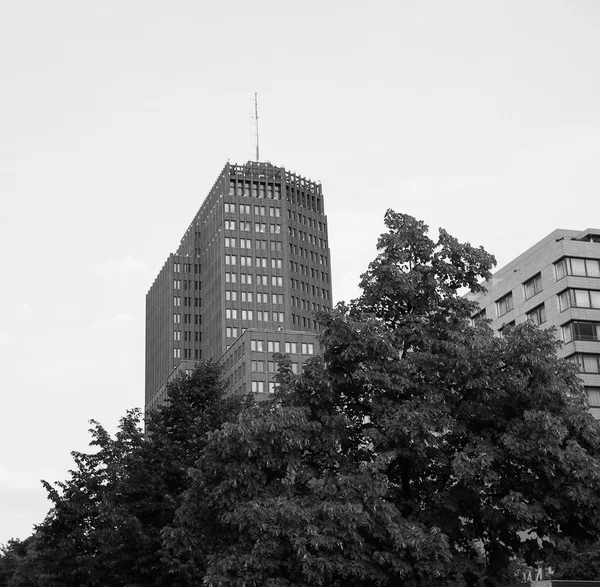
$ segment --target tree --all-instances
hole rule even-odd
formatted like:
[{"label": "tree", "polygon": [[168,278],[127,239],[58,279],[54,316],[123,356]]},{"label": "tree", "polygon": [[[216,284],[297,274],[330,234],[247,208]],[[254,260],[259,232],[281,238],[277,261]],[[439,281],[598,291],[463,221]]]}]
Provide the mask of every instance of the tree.
[{"label": "tree", "polygon": [[[168,386],[168,401],[147,418],[147,435],[140,429],[141,415],[138,410],[130,411],[120,422],[114,439],[99,423],[93,421],[91,430],[93,453],[73,452],[76,468],[70,472],[70,479],[53,486],[45,482],[53,507],[21,554],[19,572],[35,573],[40,586],[160,586],[177,584],[177,576],[162,553],[161,532],[172,520],[188,483],[187,469],[194,463],[206,441],[206,434],[234,416],[242,409],[243,400],[224,397],[219,365],[212,363],[201,363],[190,376],[182,376]],[[13,571],[10,586],[18,586],[17,573]]]},{"label": "tree", "polygon": [[462,244],[441,229],[437,241],[430,240],[426,224],[389,210],[385,218],[388,231],[378,242],[379,254],[362,278],[362,297],[321,316],[325,364],[314,361],[302,376],[293,376],[283,360],[279,377],[280,391],[273,405],[259,406],[212,434],[195,467],[190,488],[168,535],[174,556],[186,561],[188,584],[203,580],[209,585],[472,585],[495,585],[505,580],[515,556],[531,563],[553,550],[548,537],[587,539],[597,536],[600,525],[597,509],[600,488],[599,427],[588,411],[584,394],[572,364],[556,358],[557,343],[552,335],[526,323],[508,331],[503,339],[495,338],[487,325],[472,326],[470,318],[477,308],[461,295],[464,288],[480,291],[479,279],[488,278],[495,259],[481,249]]}]

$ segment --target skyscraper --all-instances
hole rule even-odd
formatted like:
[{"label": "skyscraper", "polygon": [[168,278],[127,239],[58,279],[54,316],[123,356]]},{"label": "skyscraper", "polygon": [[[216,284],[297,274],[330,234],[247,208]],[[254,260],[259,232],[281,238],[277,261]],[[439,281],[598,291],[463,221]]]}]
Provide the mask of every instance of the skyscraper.
[{"label": "skyscraper", "polygon": [[176,253],[169,256],[147,295],[146,304],[146,410],[152,409],[165,399],[165,383],[174,373],[192,367],[194,362],[203,359],[221,359],[225,367],[225,377],[232,392],[266,394],[273,390],[271,353],[279,351],[291,354],[294,364],[300,366],[307,356],[318,352],[316,311],[332,307],[331,270],[327,222],[321,185],[269,163],[250,161],[244,165],[226,164],[182,238]]},{"label": "skyscraper", "polygon": [[554,231],[494,274],[490,281],[484,283],[487,292],[476,294],[468,294],[469,298],[478,302],[481,311],[473,318],[491,320],[491,326],[501,336],[504,328],[529,320],[543,328],[556,327],[556,335],[564,344],[558,351],[559,356],[571,359],[579,365],[583,383],[588,393],[590,408],[593,415],[600,419],[600,229],[577,231],[559,229]]}]

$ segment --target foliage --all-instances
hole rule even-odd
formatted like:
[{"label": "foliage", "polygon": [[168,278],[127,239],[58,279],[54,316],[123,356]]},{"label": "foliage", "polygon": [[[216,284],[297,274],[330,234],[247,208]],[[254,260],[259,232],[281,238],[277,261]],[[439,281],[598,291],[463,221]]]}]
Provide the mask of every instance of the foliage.
[{"label": "foliage", "polygon": [[[219,365],[212,363],[202,363],[190,376],[182,377],[171,384],[168,390],[170,401],[155,411],[147,420],[147,435],[140,428],[141,415],[138,410],[131,411],[121,420],[114,438],[97,422],[92,422],[92,453],[73,453],[76,468],[70,472],[70,480],[53,485],[43,482],[54,505],[45,520],[38,527],[17,567],[31,574],[33,567],[42,586],[171,585],[178,582],[162,554],[161,530],[172,521],[188,481],[187,470],[193,464],[205,442],[206,434],[237,414],[242,406],[242,401],[224,397]],[[18,572],[13,571],[12,587],[18,585]]]},{"label": "foliage", "polygon": [[565,570],[574,549],[590,548],[580,564],[596,565],[593,545],[600,531],[600,427],[587,410],[587,401],[572,363],[557,359],[555,336],[528,323],[507,329],[503,338],[495,337],[487,324],[472,325],[470,318],[478,308],[460,294],[466,288],[479,292],[495,261],[483,249],[459,242],[442,229],[434,242],[426,225],[411,217],[388,210],[377,256],[361,279],[362,297],[320,315],[324,357],[311,360],[301,375],[293,375],[288,357],[279,356],[278,391],[273,401],[255,405],[224,398],[217,365],[206,364],[170,388],[170,402],[148,420],[146,436],[140,430],[137,411],[125,416],[114,439],[96,423],[92,430],[94,454],[74,454],[76,466],[69,481],[48,488],[55,507],[28,541],[9,543],[0,559],[0,578],[6,586],[55,585],[301,586],[364,587],[395,585],[465,587],[488,586],[511,582],[523,566],[553,560]]}]

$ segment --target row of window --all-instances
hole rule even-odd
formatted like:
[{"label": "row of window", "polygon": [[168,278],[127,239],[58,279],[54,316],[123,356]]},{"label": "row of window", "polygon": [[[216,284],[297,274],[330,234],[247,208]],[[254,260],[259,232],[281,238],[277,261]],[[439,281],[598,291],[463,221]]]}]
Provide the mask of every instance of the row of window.
[{"label": "row of window", "polygon": [[[251,372],[265,372],[265,363],[269,373],[277,373],[278,365],[274,361],[270,361],[266,362],[262,360],[251,360]],[[295,362],[291,362],[290,365],[293,374],[298,374],[300,365]]]},{"label": "row of window", "polygon": [[[185,349],[175,348],[173,350],[173,359],[189,359],[198,360],[202,357],[199,349],[195,349],[183,348]],[[183,349],[183,356],[181,351],[182,351]]]},{"label": "row of window", "polygon": [[600,374],[600,354],[588,354],[578,353],[568,358],[578,364],[580,368],[583,373]]},{"label": "row of window", "polygon": [[595,277],[600,277],[600,260],[592,259],[566,257],[555,264],[556,278],[560,279],[568,275],[576,276]]},{"label": "row of window", "polygon": [[[196,331],[197,332],[187,331],[183,331],[183,340],[186,342],[191,342],[193,338],[194,342],[201,342],[201,333]],[[173,330],[173,341],[182,341],[182,331],[178,330]]]},{"label": "row of window", "polygon": [[291,296],[291,306],[301,308],[306,311],[310,311],[314,312],[319,311],[325,308],[325,307],[305,299],[294,296]]},{"label": "row of window", "polygon": [[[267,223],[254,223],[254,232],[259,233],[267,233]],[[250,232],[252,229],[252,222],[240,221],[238,225],[240,231],[246,231]],[[272,223],[268,225],[268,229],[271,234],[281,234],[281,225]],[[224,220],[224,228],[227,230],[236,230],[236,220]]]},{"label": "row of window", "polygon": [[297,238],[304,241],[308,241],[310,244],[317,245],[323,248],[327,248],[327,240],[316,236],[312,234],[305,231],[299,230],[288,225],[288,232],[290,237]]},{"label": "row of window", "polygon": [[577,321],[573,321],[561,327],[562,338],[564,342],[569,342],[573,340],[588,341],[596,341],[600,340],[600,322]]},{"label": "row of window", "polygon": [[307,216],[300,213],[296,213],[295,211],[288,209],[288,219],[302,223],[309,226],[310,228],[317,229],[320,231],[326,230],[326,223],[319,221]]},{"label": "row of window", "polygon": [[294,325],[301,326],[305,328],[311,328],[316,331],[319,330],[319,325],[317,321],[308,317],[302,316],[297,315],[292,313],[292,324]]},{"label": "row of window", "polygon": [[[251,391],[254,393],[265,393],[267,386],[265,382],[261,381],[251,381]],[[268,382],[268,392],[272,394],[276,391],[278,385],[274,382]]]},{"label": "row of window", "polygon": [[[266,351],[270,353],[277,353],[281,352],[282,344],[280,341],[275,341],[269,340],[265,341],[260,339],[251,339],[251,351],[262,352]],[[301,354],[308,355],[314,355],[314,343],[301,343],[286,341],[283,344],[284,353],[289,354],[296,354],[300,351]]]},{"label": "row of window", "polygon": [[329,291],[323,288],[303,282],[293,278],[290,278],[290,284],[291,288],[296,289],[305,293],[311,294],[315,296],[321,297],[325,299],[329,299]]},{"label": "row of window", "polygon": [[[590,277],[600,277],[600,260],[596,259],[566,257],[555,263],[555,274],[557,280],[561,279],[568,275]],[[543,290],[541,273],[539,273],[523,283],[524,298],[528,300]],[[497,312],[498,318],[513,309],[513,298],[512,291],[496,301]],[[585,291],[583,290],[573,290],[576,291]]]},{"label": "row of window", "polygon": [[279,200],[281,199],[281,188],[279,184],[266,183],[254,181],[230,180],[229,193],[230,196],[247,197],[263,198]]},{"label": "row of window", "polygon": [[[561,312],[571,308],[585,308],[600,309],[600,291],[596,290],[574,289],[568,289],[558,295],[558,300],[559,308]],[[498,317],[503,316],[514,308],[513,297],[512,292],[500,298],[496,303],[496,308]],[[474,316],[475,320],[486,316],[481,314]],[[545,321],[545,316],[543,321],[535,323],[540,323]]]},{"label": "row of window", "polygon": [[[256,239],[254,242],[254,248],[257,250],[261,250],[282,251],[282,242],[274,240],[269,241]],[[253,240],[249,238],[239,238],[239,248],[244,249],[253,249]],[[236,237],[225,237],[225,247],[230,248],[237,248],[238,240]]]},{"label": "row of window", "polygon": [[[225,313],[225,317],[228,319],[238,319],[238,315],[241,320],[254,320],[254,310],[250,309],[243,309],[239,310],[234,308],[226,308]],[[256,310],[256,317],[258,321],[263,321],[284,322],[284,313],[282,312],[261,310]]]},{"label": "row of window", "polygon": [[298,272],[314,279],[320,279],[323,281],[328,281],[328,274],[324,272],[296,262],[290,260],[290,270],[294,272]]},{"label": "row of window", "polygon": [[173,271],[176,272],[197,273],[201,273],[201,265],[199,264],[186,263],[174,262],[173,265]]},{"label": "row of window", "polygon": [[276,305],[283,305],[284,301],[283,294],[262,292],[252,292],[240,291],[238,297],[238,292],[234,290],[225,290],[225,301],[237,301],[238,299],[243,302],[253,303],[256,298],[256,303],[260,303]]},{"label": "row of window", "polygon": [[[227,254],[225,257],[225,265],[237,265],[239,260],[240,265],[249,267],[253,265],[253,257],[240,255],[231,255]],[[271,258],[269,263],[269,258],[265,257],[255,257],[254,264],[257,267],[269,268],[269,265],[273,269],[282,269],[282,259]]]},{"label": "row of window", "polygon": [[[254,215],[267,216],[267,210],[270,217],[281,217],[281,208],[279,207],[259,205],[253,205],[253,211]],[[247,204],[226,203],[224,205],[224,212],[228,213],[251,214],[252,206]]]},{"label": "row of window", "polygon": [[559,294],[559,303],[560,311],[564,311],[569,308],[587,308],[600,309],[600,291],[579,289],[569,289]]},{"label": "row of window", "polygon": [[[242,273],[239,274],[240,279],[239,282],[243,284],[253,284],[253,280],[257,285],[263,285],[267,286],[269,285],[279,287],[283,287],[283,277],[274,275],[270,276],[266,275],[257,275]],[[238,274],[235,273],[225,272],[225,283],[238,283]]]},{"label": "row of window", "polygon": [[309,257],[311,261],[326,265],[328,264],[327,256],[322,254],[316,253],[300,246],[289,243],[289,253],[308,259]]},{"label": "row of window", "polygon": [[201,290],[201,281],[173,279],[173,289],[190,289]]},{"label": "row of window", "polygon": [[183,306],[186,307],[201,307],[201,298],[195,298],[184,296],[185,297],[177,296],[173,296],[173,305],[176,307],[180,307],[183,300]]},{"label": "row of window", "polygon": [[182,323],[182,315],[183,317],[183,324],[190,324],[195,323],[193,324],[199,325],[202,323],[201,316],[197,314],[193,315],[188,313],[180,314],[182,313],[173,313],[173,323],[178,324]]}]

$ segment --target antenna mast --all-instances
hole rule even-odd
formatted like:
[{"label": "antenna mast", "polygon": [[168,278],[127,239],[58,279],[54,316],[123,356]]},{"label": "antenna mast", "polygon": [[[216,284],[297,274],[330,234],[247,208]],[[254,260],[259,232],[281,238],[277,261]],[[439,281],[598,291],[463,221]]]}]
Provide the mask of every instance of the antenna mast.
[{"label": "antenna mast", "polygon": [[255,125],[256,147],[256,160],[258,163],[259,159],[259,136],[258,115],[258,101],[257,97],[259,93],[255,92]]}]

